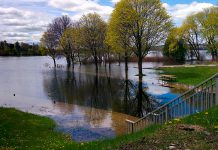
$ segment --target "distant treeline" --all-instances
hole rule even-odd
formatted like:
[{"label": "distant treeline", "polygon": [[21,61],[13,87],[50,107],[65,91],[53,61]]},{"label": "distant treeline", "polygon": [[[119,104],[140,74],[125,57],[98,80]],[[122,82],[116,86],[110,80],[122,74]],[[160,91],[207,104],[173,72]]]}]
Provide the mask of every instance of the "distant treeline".
[{"label": "distant treeline", "polygon": [[[151,48],[152,50],[157,51],[163,51],[164,47],[164,45],[160,45],[162,46],[155,46]],[[207,45],[203,44],[199,44],[199,50],[207,50],[207,48],[208,50]],[[191,48],[191,47],[188,43],[187,46]]]},{"label": "distant treeline", "polygon": [[7,41],[0,41],[0,56],[42,56],[43,54],[43,53],[40,49],[38,44],[31,44],[20,42],[22,43],[16,42],[14,44],[10,43],[7,43]]}]

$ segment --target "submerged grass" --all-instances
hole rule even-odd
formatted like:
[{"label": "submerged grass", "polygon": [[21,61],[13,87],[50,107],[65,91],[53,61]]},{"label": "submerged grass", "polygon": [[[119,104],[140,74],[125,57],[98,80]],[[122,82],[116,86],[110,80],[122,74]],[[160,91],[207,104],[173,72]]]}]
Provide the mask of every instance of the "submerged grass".
[{"label": "submerged grass", "polygon": [[164,74],[171,74],[176,76],[177,78],[177,82],[182,83],[189,85],[195,85],[200,83],[201,82],[202,82],[210,77],[215,74],[218,73],[218,68],[217,66],[211,67],[207,66],[209,67],[184,67],[166,68],[162,68],[160,69],[164,71]]}]

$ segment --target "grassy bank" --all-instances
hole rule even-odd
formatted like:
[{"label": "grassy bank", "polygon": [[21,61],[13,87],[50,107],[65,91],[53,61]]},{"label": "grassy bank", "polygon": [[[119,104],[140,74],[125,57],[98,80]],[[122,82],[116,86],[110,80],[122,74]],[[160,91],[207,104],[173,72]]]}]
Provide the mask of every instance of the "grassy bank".
[{"label": "grassy bank", "polygon": [[[162,126],[158,125],[154,125],[140,132],[130,135],[121,136],[114,139],[105,140],[86,143],[77,143],[70,140],[68,136],[58,133],[54,131],[55,123],[51,120],[45,117],[38,116],[26,113],[13,109],[4,108],[0,108],[0,149],[5,149],[9,148],[14,149],[66,149],[82,150],[85,149],[89,150],[114,149],[134,149],[136,148],[141,149],[145,148],[149,149],[154,148],[160,149],[161,148],[167,148],[171,143],[176,144],[177,148],[206,149],[212,149],[217,146],[218,142],[218,106],[212,109],[211,109],[206,112],[199,113],[195,115],[187,117],[181,120],[180,119],[170,122],[166,125]],[[184,130],[180,130],[178,127],[179,124],[188,124],[201,125],[197,128],[202,129],[198,132],[193,132]],[[190,140],[194,141],[190,145]]]},{"label": "grassy bank", "polygon": [[126,135],[118,137],[114,139],[105,140],[86,143],[77,143],[70,140],[68,136],[58,133],[54,131],[55,127],[55,123],[50,119],[43,117],[23,112],[13,109],[4,108],[0,108],[0,149],[5,149],[9,148],[14,149],[43,149],[72,149],[77,150],[87,149],[89,150],[114,149],[120,146],[120,143],[126,143],[130,141],[135,141],[138,139],[150,134],[162,127],[158,125],[152,126],[142,131],[132,135]]},{"label": "grassy bank", "polygon": [[58,148],[63,146],[69,141],[67,137],[63,135],[53,132],[54,126],[55,128],[55,123],[51,120],[47,118],[34,115],[26,113],[12,109],[0,108],[0,149],[2,148],[23,149],[41,149]]},{"label": "grassy bank", "polygon": [[164,74],[169,74],[176,75],[177,79],[177,82],[182,83],[189,85],[195,85],[200,83],[207,79],[213,75],[217,73],[218,73],[218,67],[176,67],[174,68],[162,68],[160,69],[164,71]]},{"label": "grassy bank", "polygon": [[131,142],[120,147],[121,150],[123,149],[127,150],[144,149],[182,149],[205,150],[216,150],[218,147],[218,106],[215,107],[205,112],[200,113],[187,117],[183,119],[176,119],[172,121],[168,122],[168,124],[163,126],[162,130],[160,130],[149,136],[142,138],[135,142]]}]

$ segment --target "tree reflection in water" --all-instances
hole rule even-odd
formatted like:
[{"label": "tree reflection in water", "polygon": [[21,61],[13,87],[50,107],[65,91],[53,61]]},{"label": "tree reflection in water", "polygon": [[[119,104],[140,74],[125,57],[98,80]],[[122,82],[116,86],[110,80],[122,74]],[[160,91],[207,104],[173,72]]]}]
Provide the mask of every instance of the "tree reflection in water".
[{"label": "tree reflection in water", "polygon": [[[142,82],[136,82],[129,80],[128,75],[128,71],[125,72],[125,77],[123,80],[121,72],[117,75],[113,75],[110,70],[111,69],[106,69],[98,73],[82,73],[79,68],[76,72],[69,70],[52,70],[48,72],[44,79],[44,87],[50,99],[55,102],[61,102],[83,106],[119,112],[135,116],[140,117],[151,111],[156,107],[157,107],[158,103],[149,96],[147,95],[146,90],[145,84]],[[104,115],[97,112],[90,112],[86,114],[90,115],[88,120],[96,120],[96,118],[103,118],[100,116]]]}]

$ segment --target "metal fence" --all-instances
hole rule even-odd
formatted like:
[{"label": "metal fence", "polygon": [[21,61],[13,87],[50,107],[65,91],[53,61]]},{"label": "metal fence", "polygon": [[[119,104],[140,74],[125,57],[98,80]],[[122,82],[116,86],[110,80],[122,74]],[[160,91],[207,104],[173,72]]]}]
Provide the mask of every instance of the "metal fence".
[{"label": "metal fence", "polygon": [[126,120],[127,133],[133,133],[143,129],[148,126],[154,124],[163,124],[168,121],[176,118],[180,118],[189,115],[206,110],[217,105],[218,105],[218,73],[213,76],[185,93],[178,97],[167,103],[155,110],[149,113],[144,117],[134,122],[135,121]]}]

